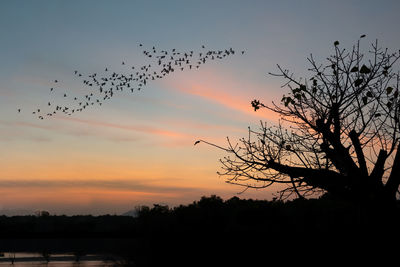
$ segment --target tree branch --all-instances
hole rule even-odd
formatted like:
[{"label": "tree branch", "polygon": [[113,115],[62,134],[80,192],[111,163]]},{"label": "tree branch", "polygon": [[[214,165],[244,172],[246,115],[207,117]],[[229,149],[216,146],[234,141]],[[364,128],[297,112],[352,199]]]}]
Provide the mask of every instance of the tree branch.
[{"label": "tree branch", "polygon": [[378,157],[373,170],[371,173],[370,178],[370,180],[374,183],[382,184],[382,177],[384,173],[384,165],[387,158],[387,151],[383,150],[380,150]]},{"label": "tree branch", "polygon": [[360,143],[358,135],[355,130],[351,130],[353,131],[350,131],[349,136],[353,144],[357,157],[360,170],[363,176],[367,176],[368,174],[368,172],[364,154]]},{"label": "tree branch", "polygon": [[395,157],[392,168],[391,173],[386,184],[385,185],[385,190],[390,198],[395,199],[396,195],[396,193],[400,184],[400,144],[397,148],[396,156]]},{"label": "tree branch", "polygon": [[292,178],[298,178],[302,177],[304,182],[305,182],[310,186],[321,188],[330,192],[344,193],[344,190],[348,184],[348,181],[340,174],[336,172],[330,170],[324,169],[314,169],[288,166],[271,160],[268,162],[267,166],[279,172],[284,173],[288,175]]}]

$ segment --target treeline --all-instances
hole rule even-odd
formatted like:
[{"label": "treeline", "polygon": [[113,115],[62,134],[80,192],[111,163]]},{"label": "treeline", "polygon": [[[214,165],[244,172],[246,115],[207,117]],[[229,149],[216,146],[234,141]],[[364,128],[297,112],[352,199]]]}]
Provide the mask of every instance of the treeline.
[{"label": "treeline", "polygon": [[0,216],[0,238],[60,238],[65,237],[70,238],[83,237],[81,238],[102,237],[119,237],[132,236],[133,227],[135,220],[133,217],[108,215],[100,216],[92,216],[88,215],[82,216],[57,216],[53,215],[45,216],[35,216],[14,216],[10,217],[4,216]]},{"label": "treeline", "polygon": [[395,222],[398,218],[397,213],[392,214],[393,216],[386,220],[385,215],[379,210],[373,212],[364,209],[357,205],[327,198],[313,199],[300,199],[289,201],[273,201],[233,198],[226,200],[214,195],[209,197],[204,197],[188,205],[182,205],[171,208],[165,205],[141,206],[136,208],[137,217],[112,215],[96,216],[17,216],[9,217],[0,215],[0,238],[24,238],[71,237],[90,238],[94,237],[107,238],[132,238],[171,234],[176,235],[233,234],[237,235],[246,234],[251,231],[259,235],[279,234],[295,230],[297,234],[318,233],[351,232],[358,231],[363,227],[372,227],[388,226],[388,220]]},{"label": "treeline", "polygon": [[[399,221],[399,209],[395,208],[388,213],[379,208],[366,208],[358,203],[350,203],[325,197],[318,199],[300,199],[289,201],[268,201],[234,198],[224,200],[214,195],[209,197],[204,197],[188,205],[169,207],[164,205],[142,206],[136,208],[137,216],[53,216],[45,213],[38,216],[0,216],[0,251],[27,251],[53,253],[72,252],[80,254],[93,254],[115,255],[124,262],[120,266],[179,266],[191,266],[195,263],[202,266],[218,263],[222,266],[241,263],[240,266],[258,266],[274,259],[297,262],[304,258],[307,262],[310,256],[322,255],[330,258],[338,251],[353,252],[355,247],[374,248],[383,244],[385,239],[394,240],[400,237],[398,229]],[[290,252],[290,257],[285,256],[281,258],[282,252],[286,253]]]}]

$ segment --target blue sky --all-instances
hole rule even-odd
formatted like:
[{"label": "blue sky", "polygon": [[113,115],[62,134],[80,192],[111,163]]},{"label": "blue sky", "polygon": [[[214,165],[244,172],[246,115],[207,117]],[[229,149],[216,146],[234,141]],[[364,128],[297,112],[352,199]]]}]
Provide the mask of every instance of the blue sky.
[{"label": "blue sky", "polygon": [[[27,210],[46,209],[54,213],[119,213],[140,204],[165,203],[172,205],[190,202],[208,194],[216,194],[227,198],[235,195],[242,189],[226,184],[216,173],[220,167],[218,160],[224,153],[207,146],[193,147],[193,141],[201,138],[224,144],[226,135],[236,138],[244,135],[248,126],[257,127],[259,120],[274,120],[269,114],[251,112],[250,100],[259,98],[267,102],[280,100],[286,89],[280,88],[282,81],[266,74],[275,71],[278,63],[300,75],[307,75],[307,57],[311,54],[323,61],[332,51],[334,41],[339,40],[342,46],[350,49],[362,33],[367,35],[362,44],[365,49],[377,38],[383,47],[395,50],[400,49],[400,36],[398,32],[399,1],[91,1],[11,1],[5,0],[0,2],[0,109],[0,147],[3,152],[0,158],[0,190],[4,197],[0,202],[0,210],[23,209]],[[48,101],[65,101],[59,92],[52,95],[48,93],[55,79],[61,81],[57,86],[70,94],[79,94],[85,87],[74,75],[74,69],[86,74],[103,72],[105,67],[121,72],[129,71],[120,62],[138,66],[149,63],[143,55],[140,42],[146,50],[152,46],[166,50],[174,48],[181,51],[200,51],[202,45],[213,50],[233,48],[237,51],[246,50],[244,55],[237,54],[220,61],[209,62],[197,70],[179,72],[150,84],[139,92],[118,95],[100,107],[95,107],[69,117],[52,118],[40,122],[31,112],[39,107],[45,108]],[[262,191],[246,191],[241,197],[272,199],[276,187]],[[121,186],[108,186],[119,182]]]}]

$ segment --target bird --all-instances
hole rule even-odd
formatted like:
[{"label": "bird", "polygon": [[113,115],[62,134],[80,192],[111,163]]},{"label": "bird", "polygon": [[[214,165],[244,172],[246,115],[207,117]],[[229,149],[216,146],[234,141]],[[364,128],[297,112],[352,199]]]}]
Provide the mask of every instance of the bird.
[{"label": "bird", "polygon": [[19,114],[21,111],[21,109],[18,109]]},{"label": "bird", "polygon": [[[154,46],[148,49],[144,49],[143,54],[150,62],[141,66],[130,66],[131,73],[127,73],[110,72],[109,67],[104,67],[105,72],[85,75],[74,69],[75,78],[80,80],[85,89],[90,90],[90,93],[81,95],[83,97],[72,96],[70,100],[76,100],[71,103],[61,107],[53,101],[48,101],[48,108],[52,107],[55,109],[46,114],[56,114],[56,111],[62,111],[66,114],[70,115],[74,113],[80,112],[96,103],[100,105],[105,101],[111,99],[119,93],[126,91],[133,93],[146,87],[152,81],[166,77],[178,69],[182,70],[198,69],[203,65],[210,61],[222,60],[235,54],[235,50],[231,48],[218,50],[205,50],[205,45],[201,45],[202,50],[199,54],[192,50],[186,51],[180,51],[175,48],[166,50],[158,49]],[[127,65],[126,61],[122,61],[122,65]],[[63,93],[63,97],[67,99],[67,94]],[[57,88],[50,88],[51,92]],[[143,47],[142,42],[138,46]],[[201,141],[195,141],[195,145]],[[58,79],[53,82],[59,83]],[[243,49],[242,54],[245,54]],[[101,103],[99,99],[102,99]]]},{"label": "bird", "polygon": [[201,142],[200,141],[200,140],[198,140],[193,144],[196,145]]}]

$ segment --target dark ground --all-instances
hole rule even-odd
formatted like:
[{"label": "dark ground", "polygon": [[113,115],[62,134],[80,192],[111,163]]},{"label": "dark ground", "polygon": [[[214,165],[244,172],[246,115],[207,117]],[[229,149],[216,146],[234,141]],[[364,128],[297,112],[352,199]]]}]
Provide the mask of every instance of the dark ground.
[{"label": "dark ground", "polygon": [[399,221],[399,209],[395,208],[389,212],[383,209],[366,207],[327,199],[285,201],[269,201],[243,200],[236,197],[225,201],[216,196],[206,197],[189,205],[170,208],[166,206],[142,207],[138,209],[138,217],[120,216],[19,216],[10,217],[0,216],[0,251],[64,253],[115,255],[122,257],[127,266],[209,266],[216,265],[265,266],[269,262],[278,260],[282,263],[316,263],[320,261],[347,262],[352,259],[356,263],[378,256],[381,261],[388,258],[393,247],[397,252],[400,247]]}]

